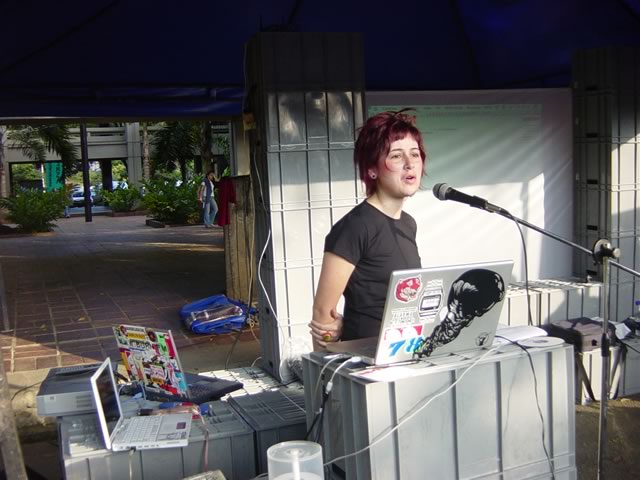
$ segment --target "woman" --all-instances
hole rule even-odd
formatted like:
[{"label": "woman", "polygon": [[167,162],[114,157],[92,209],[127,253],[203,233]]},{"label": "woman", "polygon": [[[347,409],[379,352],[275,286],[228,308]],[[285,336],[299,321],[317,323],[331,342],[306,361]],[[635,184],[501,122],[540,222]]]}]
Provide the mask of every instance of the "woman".
[{"label": "woman", "polygon": [[[368,119],[359,134],[355,147],[354,160],[366,189],[367,198],[335,224],[326,238],[322,268],[314,302],[311,329],[315,350],[324,347],[330,341],[359,339],[378,335],[390,274],[396,270],[422,267],[416,243],[416,221],[402,209],[406,199],[418,191],[423,173],[426,156],[421,135],[415,124],[415,118],[403,112],[384,112]],[[335,308],[342,294],[345,298],[344,320]]]},{"label": "woman", "polygon": [[218,208],[214,195],[216,183],[220,180],[216,176],[214,171],[209,171],[202,182],[198,191],[198,201],[203,207],[203,220],[206,228],[212,228]]}]

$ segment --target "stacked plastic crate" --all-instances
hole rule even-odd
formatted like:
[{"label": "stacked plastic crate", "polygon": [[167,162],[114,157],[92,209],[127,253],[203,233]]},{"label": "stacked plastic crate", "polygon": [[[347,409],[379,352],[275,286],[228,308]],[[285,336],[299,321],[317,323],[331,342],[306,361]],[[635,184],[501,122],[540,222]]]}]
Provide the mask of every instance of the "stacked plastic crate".
[{"label": "stacked plastic crate", "polygon": [[[524,281],[509,285],[500,320],[501,324],[512,326],[528,325],[529,309],[531,314],[531,323],[536,326],[545,325],[553,321],[584,317],[596,317],[600,315],[601,295],[602,284],[598,282],[582,282],[577,279],[547,279],[530,281],[526,289]],[[529,298],[527,302],[527,293]]]},{"label": "stacked plastic crate", "polygon": [[305,397],[304,390],[281,389],[276,391],[264,392],[258,394],[229,398],[228,403],[247,423],[253,430],[255,435],[254,441],[256,463],[255,467],[260,474],[267,472],[268,468],[267,452],[268,448],[277,443],[294,440],[304,440],[307,428],[306,423]]},{"label": "stacked plastic crate", "polygon": [[288,381],[292,376],[284,359],[311,350],[311,340],[307,325],[310,320],[314,290],[319,276],[325,237],[333,224],[357,203],[361,194],[352,160],[356,131],[363,122],[364,77],[361,35],[348,33],[286,33],[266,32],[256,36],[248,42],[246,59],[247,91],[245,110],[253,115],[255,126],[250,132],[252,181],[255,197],[256,219],[256,256],[259,260],[258,300],[263,364],[265,369],[281,380]]},{"label": "stacked plastic crate", "polygon": [[[638,142],[640,131],[640,48],[604,48],[577,52],[573,60],[574,145],[576,177],[575,192],[576,217],[575,226],[575,240],[590,249],[596,241],[603,238],[622,250],[621,263],[635,270],[640,268],[640,223],[638,219],[640,168]],[[610,320],[622,320],[632,314],[635,299],[640,295],[639,280],[615,268],[611,268]],[[586,255],[576,252],[574,256],[574,274],[583,277],[588,275],[601,280],[602,270]]]}]

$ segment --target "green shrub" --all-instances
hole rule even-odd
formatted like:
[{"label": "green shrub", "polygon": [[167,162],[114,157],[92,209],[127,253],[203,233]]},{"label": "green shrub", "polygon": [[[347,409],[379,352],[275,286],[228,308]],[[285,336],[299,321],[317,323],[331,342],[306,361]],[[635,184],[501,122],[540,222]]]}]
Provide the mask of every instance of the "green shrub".
[{"label": "green shrub", "polygon": [[44,232],[52,230],[55,225],[55,220],[63,215],[65,205],[68,203],[68,198],[64,191],[45,192],[31,189],[25,189],[8,198],[0,199],[0,206],[8,210],[7,218],[13,223],[17,224],[20,230],[27,232]]},{"label": "green shrub", "polygon": [[111,192],[104,190],[102,192],[102,196],[106,204],[110,206],[113,211],[118,212],[128,212],[133,210],[141,196],[139,192],[136,188],[129,188],[122,186],[120,186]]},{"label": "green shrub", "polygon": [[197,199],[197,192],[200,182],[194,178],[185,182],[181,182],[173,175],[168,175],[161,175],[143,183],[145,191],[143,202],[145,206],[150,212],[152,217],[157,220],[169,223],[184,224],[193,224],[198,222],[200,217],[200,208]]}]

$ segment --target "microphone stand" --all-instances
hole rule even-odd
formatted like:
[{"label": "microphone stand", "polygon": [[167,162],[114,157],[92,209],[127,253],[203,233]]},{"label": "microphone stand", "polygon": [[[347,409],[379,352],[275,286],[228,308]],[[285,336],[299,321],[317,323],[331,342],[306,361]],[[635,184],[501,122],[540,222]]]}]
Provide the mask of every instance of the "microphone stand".
[{"label": "microphone stand", "polygon": [[606,442],[607,410],[609,390],[609,372],[610,345],[608,333],[609,313],[609,269],[611,265],[630,274],[640,278],[640,273],[616,262],[610,262],[611,258],[616,259],[620,258],[620,251],[618,247],[613,247],[607,239],[600,239],[596,242],[591,250],[514,216],[504,209],[492,210],[487,211],[496,213],[518,223],[591,256],[596,264],[602,265],[603,281],[603,329],[601,341],[602,374],[599,425],[598,460],[598,479],[603,479],[605,471],[604,463]]}]

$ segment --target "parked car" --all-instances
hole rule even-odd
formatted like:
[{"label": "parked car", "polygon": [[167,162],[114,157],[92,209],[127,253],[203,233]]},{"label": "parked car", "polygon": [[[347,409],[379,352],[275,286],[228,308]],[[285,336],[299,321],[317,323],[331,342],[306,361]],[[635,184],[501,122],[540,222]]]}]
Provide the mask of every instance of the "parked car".
[{"label": "parked car", "polygon": [[[71,198],[73,207],[83,207],[85,203],[84,188],[77,188],[72,191]],[[93,187],[91,187],[90,192],[90,197],[91,205],[93,205],[94,198],[95,196],[95,192]]]}]

